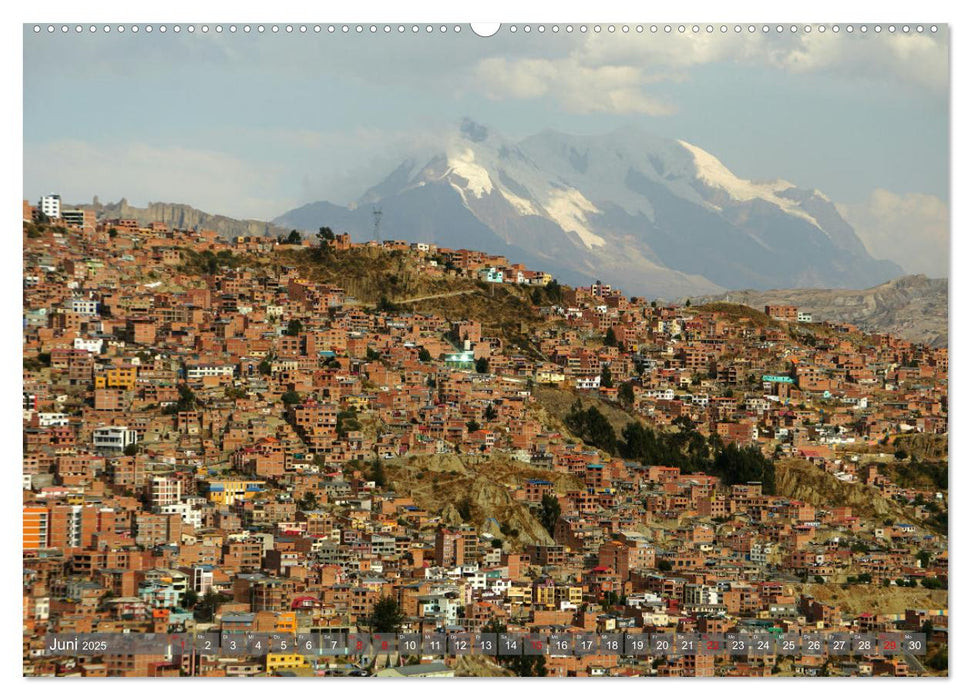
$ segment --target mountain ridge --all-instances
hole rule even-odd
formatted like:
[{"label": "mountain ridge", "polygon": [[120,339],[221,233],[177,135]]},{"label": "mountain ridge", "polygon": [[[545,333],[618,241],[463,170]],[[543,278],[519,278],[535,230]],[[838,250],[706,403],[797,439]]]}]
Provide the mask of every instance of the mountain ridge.
[{"label": "mountain ridge", "polygon": [[114,203],[101,203],[96,196],[92,204],[83,206],[94,210],[97,218],[121,218],[136,219],[142,226],[154,222],[162,222],[174,228],[185,229],[199,228],[213,230],[223,237],[229,239],[239,236],[270,236],[285,235],[289,231],[268,222],[251,219],[237,219],[229,216],[209,213],[186,204],[158,202],[149,202],[144,208],[130,205],[125,197]]},{"label": "mountain ridge", "polygon": [[[372,207],[382,209],[383,222],[396,238],[436,243],[445,247],[491,249],[552,272],[565,282],[579,284],[591,277],[610,279],[631,294],[650,296],[720,293],[730,289],[803,286],[832,287],[850,283],[873,285],[897,277],[904,272],[893,262],[874,259],[828,197],[815,189],[800,188],[784,180],[754,181],[737,177],[713,155],[692,144],[651,135],[634,126],[601,135],[573,136],[548,130],[515,142],[486,127],[466,119],[455,132],[443,135],[437,154],[407,158],[347,208],[325,201],[306,204],[274,219],[275,225],[312,231],[325,224],[367,239],[373,233]],[[430,202],[440,210],[428,212]]]},{"label": "mountain ridge", "polygon": [[741,304],[760,309],[766,304],[792,304],[822,320],[853,323],[864,330],[888,333],[915,342],[921,342],[940,347],[948,345],[948,279],[930,278],[924,275],[908,275],[862,290],[830,289],[798,289],[736,290],[721,294],[691,298],[692,303],[726,302]]}]

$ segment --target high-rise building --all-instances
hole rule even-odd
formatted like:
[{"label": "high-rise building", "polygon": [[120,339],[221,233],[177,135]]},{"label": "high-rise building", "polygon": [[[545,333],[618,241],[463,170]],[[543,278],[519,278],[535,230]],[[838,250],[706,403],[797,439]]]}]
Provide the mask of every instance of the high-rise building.
[{"label": "high-rise building", "polygon": [[89,546],[93,535],[97,528],[98,512],[97,507],[68,504],[54,504],[50,510],[50,525],[49,546],[53,548],[77,548]]},{"label": "high-rise building", "polygon": [[23,507],[23,547],[25,551],[31,550],[46,549],[49,545],[49,509],[41,506]]},{"label": "high-rise building", "polygon": [[79,209],[65,209],[60,211],[60,216],[67,225],[75,226],[86,232],[93,232],[96,227],[96,215],[93,210]]},{"label": "high-rise building", "polygon": [[39,208],[41,212],[50,218],[56,219],[61,217],[61,199],[59,194],[50,194],[41,197],[39,204]]},{"label": "high-rise building", "polygon": [[462,532],[442,528],[436,532],[435,545],[435,559],[437,565],[445,567],[462,566],[465,562],[465,539]]}]

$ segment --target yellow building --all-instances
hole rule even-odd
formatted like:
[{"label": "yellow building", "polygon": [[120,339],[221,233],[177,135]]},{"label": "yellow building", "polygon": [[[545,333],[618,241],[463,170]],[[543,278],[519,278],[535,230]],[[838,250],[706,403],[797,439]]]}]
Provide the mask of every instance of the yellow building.
[{"label": "yellow building", "polygon": [[130,391],[135,389],[137,378],[137,368],[133,367],[115,367],[107,370],[101,374],[95,377],[95,389],[119,389]]},{"label": "yellow building", "polygon": [[536,373],[536,381],[545,384],[556,384],[565,381],[566,375],[562,372],[551,370],[541,370]]},{"label": "yellow building", "polygon": [[240,500],[250,499],[262,492],[266,481],[246,480],[221,480],[219,481],[209,481],[207,495],[210,501],[217,504],[230,506]]},{"label": "yellow building", "polygon": [[524,583],[512,583],[507,590],[506,595],[511,604],[517,604],[523,606],[531,606],[533,601],[533,591],[531,586],[528,582]]},{"label": "yellow building", "polygon": [[369,404],[369,398],[364,395],[350,395],[345,397],[345,401],[349,408],[360,411],[368,409]]},{"label": "yellow building", "polygon": [[533,606],[537,608],[554,609],[556,605],[555,592],[556,589],[552,586],[537,586],[533,588]]},{"label": "yellow building", "polygon": [[273,673],[280,670],[290,670],[304,668],[309,666],[303,655],[297,654],[269,653],[266,657],[266,673]]},{"label": "yellow building", "polygon": [[578,607],[583,603],[583,590],[581,586],[558,586],[555,590],[555,597],[557,607],[560,603],[565,601]]},{"label": "yellow building", "polygon": [[275,629],[278,632],[292,634],[297,634],[297,626],[296,613],[292,612],[284,612],[279,614],[276,620]]}]

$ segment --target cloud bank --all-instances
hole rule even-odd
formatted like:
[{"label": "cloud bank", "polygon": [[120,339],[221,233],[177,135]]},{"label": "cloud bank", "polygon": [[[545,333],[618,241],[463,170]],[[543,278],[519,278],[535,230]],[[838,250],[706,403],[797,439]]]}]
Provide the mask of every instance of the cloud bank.
[{"label": "cloud bank", "polygon": [[933,277],[948,277],[950,258],[949,213],[947,204],[936,196],[916,193],[898,194],[877,188],[865,202],[854,204],[837,204],[841,214],[854,228],[870,254],[877,258],[890,259],[912,274],[923,274]]}]

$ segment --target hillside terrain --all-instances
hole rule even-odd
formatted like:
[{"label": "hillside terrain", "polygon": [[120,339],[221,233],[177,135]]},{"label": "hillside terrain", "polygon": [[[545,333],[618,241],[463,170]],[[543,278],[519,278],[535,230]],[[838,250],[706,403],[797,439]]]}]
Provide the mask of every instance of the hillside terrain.
[{"label": "hillside terrain", "polygon": [[846,611],[855,615],[868,612],[872,613],[885,610],[916,609],[939,609],[948,607],[948,592],[944,590],[933,590],[921,587],[911,588],[895,586],[886,587],[876,584],[860,584],[849,586],[830,584],[809,583],[793,585],[796,591],[839,606]]},{"label": "hillside terrain", "polygon": [[899,504],[884,498],[873,488],[857,483],[848,483],[842,482],[807,462],[795,459],[783,459],[776,462],[776,484],[779,494],[796,500],[804,501],[822,509],[831,508],[836,505],[852,507],[854,514],[876,521],[882,521],[888,518],[909,522],[914,522],[913,515]]},{"label": "hillside terrain", "polygon": [[555,491],[559,493],[583,487],[576,477],[534,467],[501,455],[484,456],[447,454],[385,461],[384,467],[389,483],[396,491],[409,494],[418,506],[439,517],[444,524],[454,526],[465,522],[474,523],[480,532],[491,531],[492,535],[517,547],[526,544],[552,544],[552,538],[526,506],[514,500],[510,492],[530,479],[540,478],[553,482]]},{"label": "hillside terrain", "polygon": [[769,304],[790,304],[813,314],[816,319],[856,324],[866,331],[888,333],[915,342],[924,342],[941,348],[948,344],[948,281],[944,279],[931,279],[921,275],[912,275],[899,278],[870,288],[858,290],[840,289],[776,289],[761,291],[749,289],[690,299],[693,303],[726,302],[741,304],[760,309]]}]

